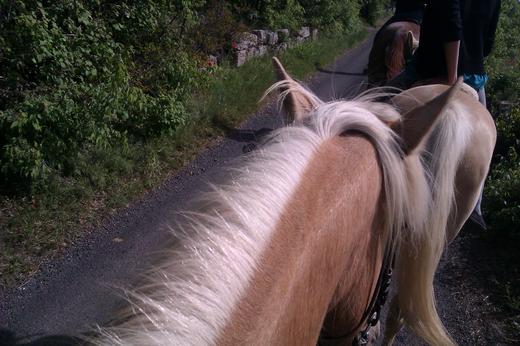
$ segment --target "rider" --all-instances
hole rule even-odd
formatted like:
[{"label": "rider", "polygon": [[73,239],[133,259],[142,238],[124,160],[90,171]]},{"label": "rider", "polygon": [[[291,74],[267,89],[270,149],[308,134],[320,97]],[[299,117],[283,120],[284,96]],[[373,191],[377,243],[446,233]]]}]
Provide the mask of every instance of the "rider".
[{"label": "rider", "polygon": [[482,104],[486,105],[484,88],[487,78],[484,68],[484,58],[490,53],[494,40],[495,32],[497,25],[501,0],[430,0],[426,8],[421,29],[421,39],[417,52],[417,73],[419,79],[442,78],[444,82],[451,85],[455,83],[458,76],[463,76],[465,82],[474,88],[479,94],[479,99]]}]

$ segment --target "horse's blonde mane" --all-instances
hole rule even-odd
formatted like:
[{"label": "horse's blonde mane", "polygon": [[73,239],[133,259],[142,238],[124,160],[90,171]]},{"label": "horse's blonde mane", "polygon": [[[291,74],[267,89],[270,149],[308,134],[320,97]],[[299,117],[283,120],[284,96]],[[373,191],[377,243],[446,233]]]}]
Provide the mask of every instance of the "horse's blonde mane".
[{"label": "horse's blonde mane", "polygon": [[[173,235],[178,239],[173,249],[168,250],[166,259],[149,274],[148,284],[136,290],[126,292],[132,308],[119,317],[120,323],[108,328],[100,328],[101,337],[90,341],[98,345],[202,345],[213,344],[227,321],[234,307],[247,287],[263,250],[268,243],[280,215],[302,178],[302,174],[322,143],[330,138],[352,131],[363,133],[370,139],[377,151],[383,172],[384,188],[384,208],[388,235],[392,234],[400,239],[404,233],[424,232],[424,210],[428,210],[429,195],[423,170],[418,170],[419,160],[403,160],[398,138],[386,123],[400,120],[400,115],[393,107],[365,99],[324,103],[310,93],[315,107],[306,123],[286,127],[276,131],[267,139],[262,148],[240,159],[228,172],[226,182],[215,185],[194,204],[191,212],[185,212]],[[293,89],[294,80],[276,84],[276,88]]]},{"label": "horse's blonde mane", "polygon": [[242,158],[229,169],[223,183],[213,185],[192,204],[190,211],[183,214],[173,233],[178,240],[172,250],[165,250],[162,263],[148,274],[147,286],[135,291],[126,292],[133,308],[117,319],[124,321],[113,327],[101,329],[102,338],[92,341],[99,345],[203,345],[212,344],[225,324],[234,306],[244,291],[264,247],[270,238],[281,211],[299,182],[302,173],[320,142],[319,138],[304,127],[285,129],[274,134],[263,148]]}]

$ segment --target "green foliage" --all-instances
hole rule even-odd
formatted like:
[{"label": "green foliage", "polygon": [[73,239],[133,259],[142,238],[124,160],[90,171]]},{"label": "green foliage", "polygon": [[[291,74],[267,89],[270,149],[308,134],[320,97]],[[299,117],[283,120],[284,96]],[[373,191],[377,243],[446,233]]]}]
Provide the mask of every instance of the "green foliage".
[{"label": "green foliage", "polygon": [[305,16],[307,20],[306,24],[315,27],[322,28],[330,32],[339,33],[351,32],[357,30],[360,26],[359,14],[360,8],[359,0],[346,0],[342,1],[330,0],[317,1],[307,0],[299,0],[305,11]]},{"label": "green foliage", "polygon": [[517,150],[511,148],[508,154],[501,159],[499,163],[495,164],[492,173],[486,186],[486,210],[489,221],[495,230],[513,234],[519,234],[518,225],[520,222],[520,172],[519,155]]},{"label": "green foliage", "polygon": [[179,49],[184,31],[194,24],[197,1],[130,1],[114,4],[97,1],[61,1],[48,2],[32,1],[11,1],[0,4],[0,40],[1,44],[0,85],[0,173],[8,183],[22,180],[32,184],[41,182],[48,178],[50,173],[69,175],[78,171],[75,163],[80,151],[88,147],[101,148],[124,145],[132,138],[150,138],[165,133],[172,133],[185,123],[188,117],[185,106],[185,101],[200,81],[196,59]]},{"label": "green foliage", "polygon": [[486,210],[490,222],[494,229],[508,233],[517,234],[519,233],[518,225],[520,221],[520,113],[520,107],[516,106],[510,113],[503,114],[498,118],[496,123],[498,132],[497,145],[495,149],[494,162],[490,176],[486,186],[485,194],[487,201],[486,206]]},{"label": "green foliage", "polygon": [[486,66],[487,71],[490,76],[489,84],[487,86],[489,97],[493,107],[493,114],[498,111],[498,103],[502,101],[520,102],[520,40],[517,39],[520,32],[520,4],[514,0],[504,0],[502,3],[500,16],[495,38],[495,42],[492,55],[488,58]]},{"label": "green foliage", "polygon": [[231,0],[226,2],[228,2],[233,11],[241,21],[250,26],[259,28],[262,27],[276,29],[284,28],[297,29],[304,21],[304,10],[298,0],[262,0]]},{"label": "green foliage", "polygon": [[508,156],[511,150],[513,150],[520,153],[520,107],[516,105],[510,112],[506,112],[500,115],[496,120],[497,130],[499,134],[494,152],[501,157]]},{"label": "green foliage", "polygon": [[281,1],[277,0],[268,0],[264,1],[261,1],[260,12],[267,26],[273,28],[284,28],[297,29],[302,24],[304,16],[304,9],[297,0],[285,0]]},{"label": "green foliage", "polygon": [[[490,177],[486,184],[485,195],[486,199],[485,210],[491,225],[495,230],[504,232],[505,234],[520,235],[518,225],[520,221],[520,120],[520,71],[519,67],[520,45],[518,38],[520,34],[520,5],[514,0],[504,0],[497,30],[494,50],[487,62],[486,66],[490,79],[487,86],[488,98],[492,112],[497,117],[496,122],[498,135]],[[510,107],[500,107],[503,102],[507,103]]]},{"label": "green foliage", "polygon": [[264,1],[232,0],[228,2],[232,10],[245,24],[257,27],[267,27],[275,29],[284,28],[296,29],[302,26],[312,26],[327,32],[342,33],[356,31],[360,24],[360,15],[367,21],[372,24],[382,15],[384,7],[388,4],[389,0],[323,0],[319,1],[303,0],[288,0],[280,1],[270,0]]},{"label": "green foliage", "polygon": [[361,8],[360,13],[361,17],[367,21],[370,25],[375,25],[377,20],[381,17],[385,9],[388,5],[389,1],[385,0],[359,0]]},{"label": "green foliage", "polygon": [[221,57],[229,53],[231,49],[231,44],[236,33],[249,30],[244,24],[240,22],[240,15],[233,11],[229,3],[218,0],[209,0],[206,4],[203,10],[204,15],[200,16],[198,24],[190,32],[196,52],[215,54]]}]

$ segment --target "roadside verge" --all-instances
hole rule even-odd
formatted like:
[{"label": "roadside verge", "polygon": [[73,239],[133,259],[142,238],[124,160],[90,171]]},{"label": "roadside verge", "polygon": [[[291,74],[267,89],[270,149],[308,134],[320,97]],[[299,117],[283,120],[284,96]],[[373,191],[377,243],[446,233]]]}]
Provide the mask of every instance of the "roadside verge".
[{"label": "roadside verge", "polygon": [[[86,233],[95,231],[108,217],[142,196],[145,192],[156,188],[163,181],[183,167],[201,151],[211,146],[219,139],[230,135],[234,128],[256,110],[266,104],[257,104],[263,92],[274,80],[269,56],[249,61],[239,69],[221,68],[211,72],[211,80],[207,88],[194,97],[190,107],[192,118],[184,127],[172,136],[165,136],[149,142],[129,144],[127,148],[113,148],[108,150],[91,152],[86,155],[82,174],[75,178],[56,180],[48,192],[27,197],[5,197],[0,202],[0,279],[0,288],[20,286],[37,271],[41,264],[55,256]],[[303,79],[315,70],[315,64],[323,66],[331,62],[341,53],[366,37],[366,29],[345,37],[327,37],[295,47],[284,54],[282,59],[287,67],[296,78]]]}]

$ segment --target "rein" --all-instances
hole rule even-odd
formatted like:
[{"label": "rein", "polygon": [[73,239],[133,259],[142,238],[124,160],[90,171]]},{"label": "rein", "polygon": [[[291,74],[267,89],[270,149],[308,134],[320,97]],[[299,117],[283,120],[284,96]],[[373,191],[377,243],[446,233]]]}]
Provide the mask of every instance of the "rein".
[{"label": "rein", "polygon": [[385,256],[378,279],[375,290],[370,303],[365,311],[361,320],[360,325],[366,320],[366,328],[360,331],[353,341],[353,346],[360,345],[367,345],[369,340],[369,330],[379,322],[381,310],[386,302],[388,295],[392,277],[395,258],[395,252],[392,244],[385,250]]},{"label": "rein", "polygon": [[370,328],[374,327],[379,322],[381,310],[386,302],[388,295],[394,266],[395,256],[394,242],[393,239],[386,245],[383,261],[374,292],[366,309],[362,316],[360,323],[351,331],[340,336],[329,337],[324,335],[323,330],[322,331],[319,338],[318,345],[321,345],[323,341],[333,341],[348,338],[366,322],[366,327],[357,334],[352,343],[353,346],[367,345],[369,340],[369,334]]}]

